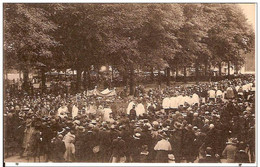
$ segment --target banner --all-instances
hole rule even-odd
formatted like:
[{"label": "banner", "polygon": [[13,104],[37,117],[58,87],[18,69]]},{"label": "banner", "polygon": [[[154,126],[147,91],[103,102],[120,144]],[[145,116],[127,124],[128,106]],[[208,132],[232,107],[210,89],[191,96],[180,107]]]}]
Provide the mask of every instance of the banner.
[{"label": "banner", "polygon": [[95,88],[96,89],[91,90],[87,90],[86,96],[88,97],[89,96],[98,96],[107,97],[116,96],[117,95],[115,89],[112,90],[106,89],[101,92]]},{"label": "banner", "polygon": [[96,95],[104,97],[107,97],[116,96],[116,92],[115,89],[111,90],[107,90],[109,89],[105,90],[101,92],[97,90],[96,91]]}]

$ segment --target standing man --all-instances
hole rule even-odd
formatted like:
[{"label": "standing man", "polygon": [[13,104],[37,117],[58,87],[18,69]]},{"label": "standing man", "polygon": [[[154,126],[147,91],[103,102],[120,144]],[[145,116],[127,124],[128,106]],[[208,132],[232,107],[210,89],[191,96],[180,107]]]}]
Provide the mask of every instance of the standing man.
[{"label": "standing man", "polygon": [[125,142],[122,138],[120,134],[119,133],[117,138],[113,140],[112,144],[111,148],[112,146],[112,153],[111,162],[114,163],[125,163],[126,161],[126,146]]},{"label": "standing man", "polygon": [[137,115],[135,108],[135,105],[132,106],[134,107],[130,110],[129,117],[130,120],[135,120]]}]

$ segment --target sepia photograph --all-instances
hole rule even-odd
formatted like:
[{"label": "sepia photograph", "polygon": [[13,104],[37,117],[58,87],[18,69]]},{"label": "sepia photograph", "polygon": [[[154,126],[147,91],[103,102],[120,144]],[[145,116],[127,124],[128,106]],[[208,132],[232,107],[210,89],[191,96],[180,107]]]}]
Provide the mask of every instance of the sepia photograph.
[{"label": "sepia photograph", "polygon": [[3,85],[3,123],[3,163],[50,163],[54,165],[60,163],[176,163],[181,164],[192,163],[197,164],[214,163],[253,164],[257,162],[256,149],[256,76],[256,3],[56,3],[2,3],[3,45],[2,79]]}]

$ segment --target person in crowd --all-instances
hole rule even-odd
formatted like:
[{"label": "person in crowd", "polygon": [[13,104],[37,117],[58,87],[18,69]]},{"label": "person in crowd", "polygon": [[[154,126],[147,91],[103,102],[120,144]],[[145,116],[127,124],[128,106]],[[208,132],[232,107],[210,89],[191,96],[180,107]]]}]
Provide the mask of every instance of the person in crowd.
[{"label": "person in crowd", "polygon": [[157,143],[154,148],[154,149],[156,152],[156,154],[155,161],[160,163],[164,163],[168,162],[168,155],[172,149],[170,142],[168,140],[167,134],[164,132],[163,131],[161,135],[160,133],[160,138],[161,138]]},{"label": "person in crowd", "polygon": [[119,133],[117,137],[117,138],[113,140],[111,144],[113,145],[111,145],[112,151],[111,162],[114,163],[118,163],[116,162],[122,163],[126,162],[126,155],[125,157],[126,145],[124,140],[123,140],[121,135]]},{"label": "person in crowd", "polygon": [[[250,155],[250,162],[255,162],[255,92],[248,86],[247,98],[237,95],[236,86],[242,87],[246,84],[254,82],[254,77],[223,80],[216,83],[201,83],[194,85],[151,89],[147,91],[140,86],[136,97],[128,97],[123,98],[118,95],[111,97],[104,97],[89,95],[83,93],[63,95],[59,93],[41,94],[8,94],[4,101],[4,133],[5,143],[14,144],[25,157],[37,157],[45,155],[43,161],[66,162],[168,162],[168,154],[173,154],[175,163],[186,162],[209,162],[218,162],[216,154],[222,158],[226,158],[228,162],[237,162],[239,156],[247,159],[243,152],[244,148],[234,141],[226,144],[229,138],[236,138],[239,142],[243,141],[248,147],[245,153]],[[215,100],[207,100],[208,97],[214,97],[207,94],[211,90],[215,91]],[[142,114],[137,114],[135,104],[141,104]],[[9,146],[4,149],[13,152],[15,152]],[[93,112],[87,112],[91,104]],[[167,96],[169,104],[163,101]],[[226,89],[230,87],[234,95]],[[222,90],[222,99],[218,90]]]},{"label": "person in crowd", "polygon": [[75,147],[74,143],[73,143],[75,139],[73,138],[69,138],[66,140],[66,144],[65,147],[66,145],[66,150],[64,154],[64,156],[65,162],[73,162],[75,159]]},{"label": "person in crowd", "polygon": [[59,135],[58,135],[52,140],[53,152],[53,157],[52,157],[54,162],[63,162],[65,161],[64,156],[64,154],[66,150],[65,144],[63,140],[62,141],[63,137],[60,133]]},{"label": "person in crowd", "polygon": [[240,143],[239,141],[237,152],[235,154],[235,161],[233,162],[238,163],[250,163],[249,156],[246,151],[246,142],[245,144],[242,140]]},{"label": "person in crowd", "polygon": [[222,154],[224,158],[225,157],[226,158],[226,162],[229,163],[234,163],[235,161],[235,155],[237,151],[237,147],[238,141],[236,138],[232,138],[230,143],[229,141],[227,144],[227,145],[224,150]]},{"label": "person in crowd", "polygon": [[198,160],[200,161],[197,162],[202,163],[220,163],[220,156],[218,155],[214,155],[214,153],[211,147],[207,147],[205,153],[205,157],[204,157]]}]

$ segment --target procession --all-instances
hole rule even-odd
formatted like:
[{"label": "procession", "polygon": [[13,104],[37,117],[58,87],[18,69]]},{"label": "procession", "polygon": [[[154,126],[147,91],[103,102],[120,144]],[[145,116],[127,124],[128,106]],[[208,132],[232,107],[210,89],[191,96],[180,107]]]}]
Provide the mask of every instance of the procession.
[{"label": "procession", "polygon": [[[17,153],[21,156],[35,161],[70,162],[191,162],[196,161],[201,162],[216,163],[225,158],[227,162],[246,163],[254,161],[254,151],[255,143],[254,139],[255,131],[255,80],[253,76],[246,80],[242,79],[226,80],[206,84],[175,87],[168,87],[162,90],[152,89],[139,91],[136,97],[121,97],[115,93],[110,96],[103,96],[99,94],[87,95],[83,93],[75,96],[66,95],[62,96],[47,95],[37,96],[39,95],[29,96],[25,95],[9,97],[5,100],[4,121],[5,131],[6,153]],[[44,159],[39,159],[42,155]]]},{"label": "procession", "polygon": [[256,111],[255,100],[257,95],[255,38],[255,16],[256,4],[206,3],[96,3],[3,3],[3,28],[4,32],[3,49],[3,149],[4,163],[145,163],[252,163],[256,163]]}]

